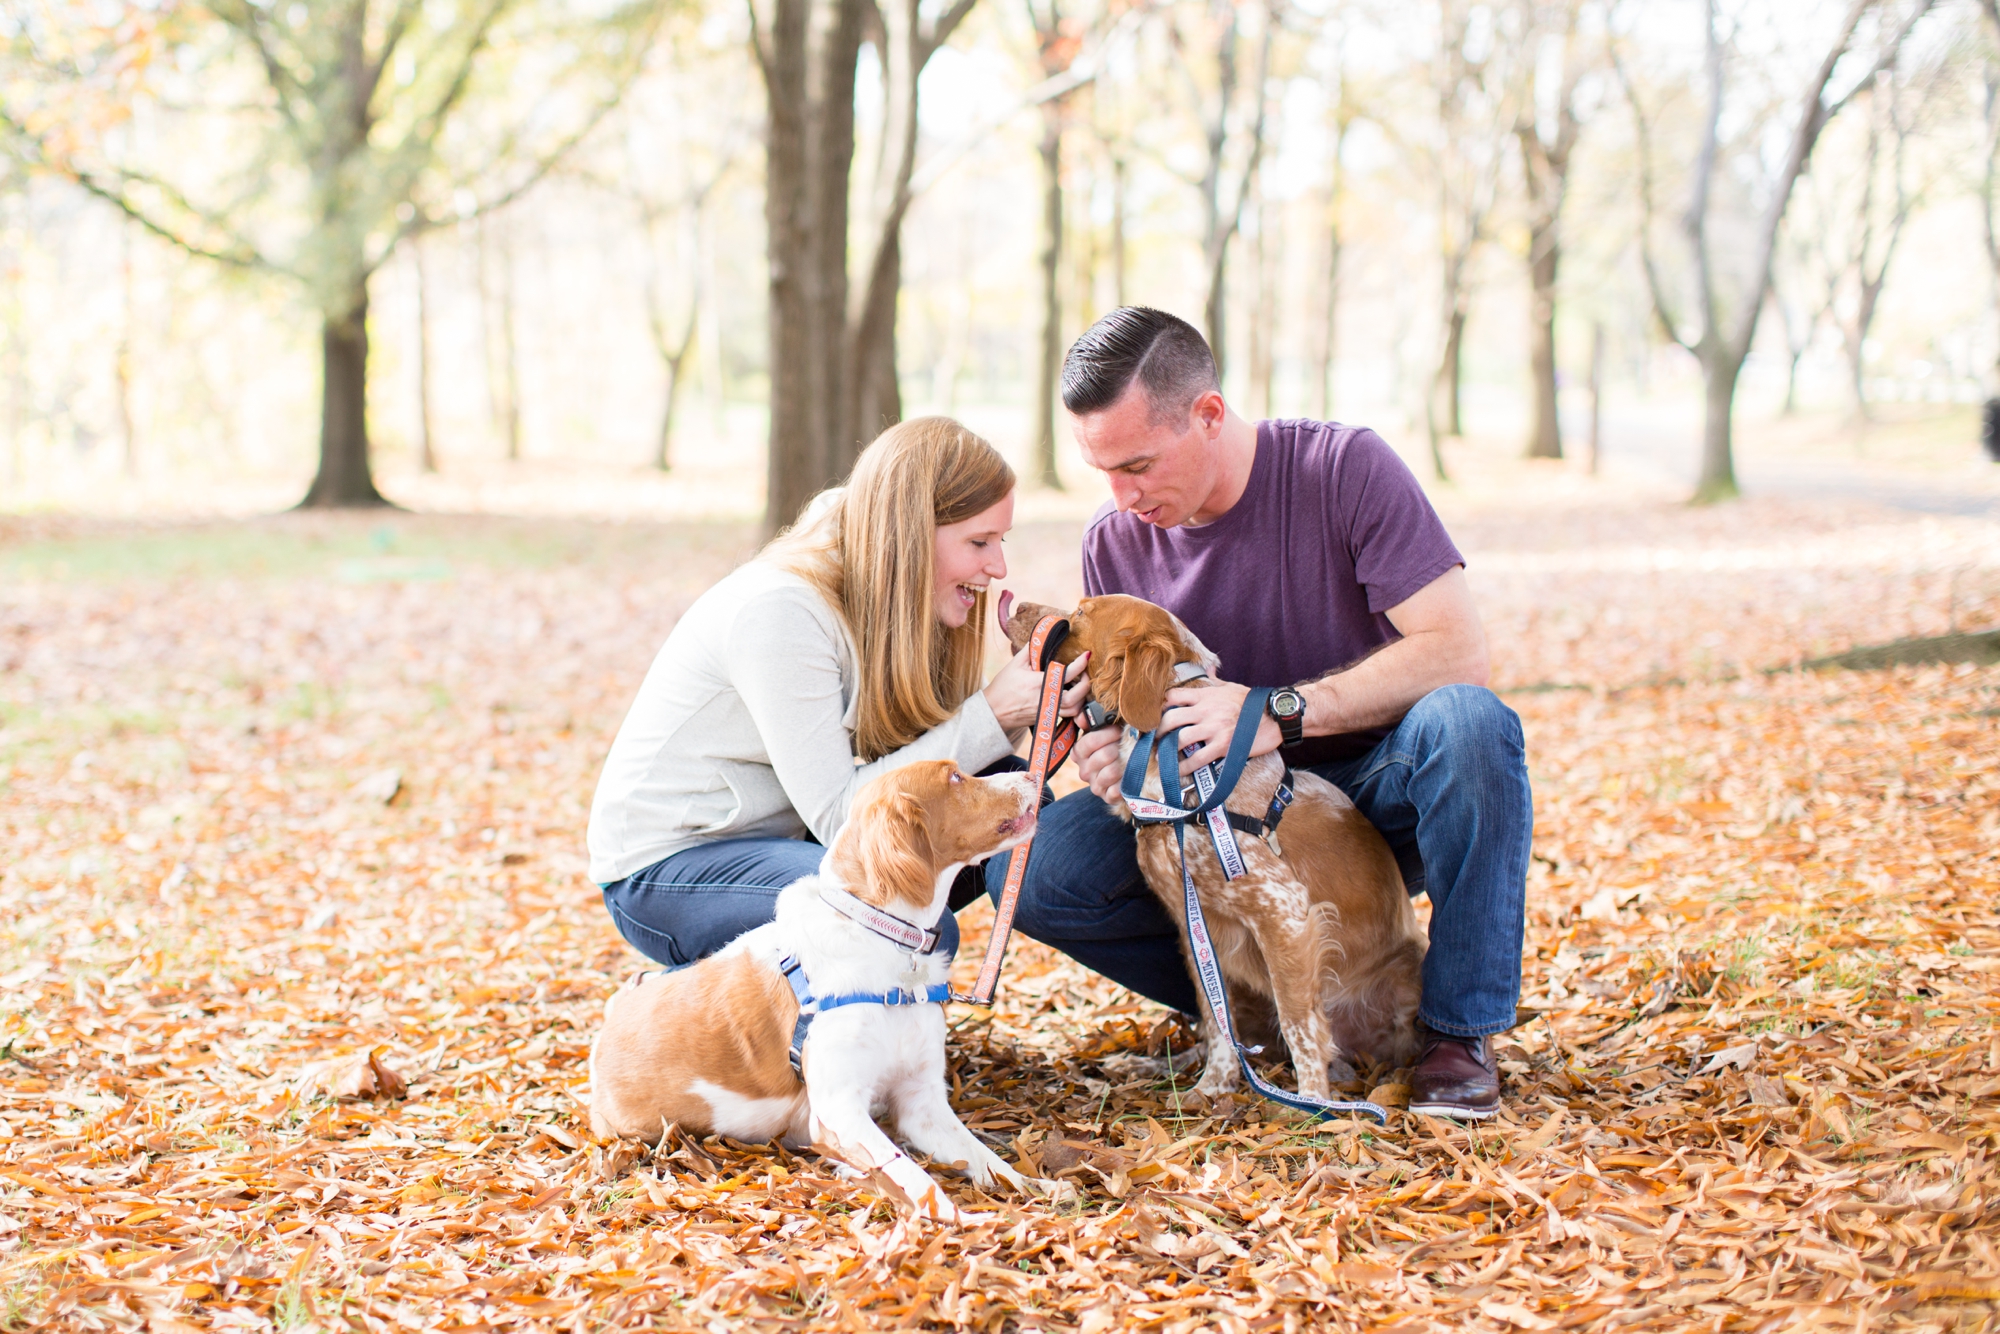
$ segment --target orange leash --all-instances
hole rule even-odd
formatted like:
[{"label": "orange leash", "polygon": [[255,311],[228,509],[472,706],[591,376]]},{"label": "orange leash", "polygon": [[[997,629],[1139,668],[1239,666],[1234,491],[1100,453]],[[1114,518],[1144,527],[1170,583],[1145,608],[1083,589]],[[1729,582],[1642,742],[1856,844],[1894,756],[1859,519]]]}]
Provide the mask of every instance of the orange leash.
[{"label": "orange leash", "polygon": [[[1049,615],[1038,622],[1029,643],[1029,665],[1043,671],[1044,679],[1027,773],[1038,791],[1067,757],[1077,741],[1078,730],[1073,720],[1061,720],[1059,711],[1064,682],[1064,666],[1051,656],[1069,630],[1067,619]],[[953,1000],[989,1007],[997,986],[1033,841],[1032,837],[1012,849],[1007,877],[998,903],[991,939],[972,993],[953,996]]]}]

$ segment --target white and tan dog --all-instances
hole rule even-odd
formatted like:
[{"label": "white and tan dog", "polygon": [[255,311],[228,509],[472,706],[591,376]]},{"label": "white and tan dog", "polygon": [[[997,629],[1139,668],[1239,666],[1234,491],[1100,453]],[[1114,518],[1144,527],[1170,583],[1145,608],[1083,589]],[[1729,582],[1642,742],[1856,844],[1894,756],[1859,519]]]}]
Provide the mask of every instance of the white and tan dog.
[{"label": "white and tan dog", "polygon": [[[892,1112],[902,1140],[939,1161],[958,1164],[980,1188],[999,1178],[1020,1189],[1062,1193],[1059,1183],[1025,1179],[965,1128],[948,1103],[945,1078],[945,1020],[939,998],[947,984],[950,955],[927,951],[958,869],[1022,842],[1035,830],[1039,794],[1025,774],[970,778],[949,760],[909,764],[862,788],[820,871],[781,891],[774,921],[747,933],[705,961],[671,973],[641,973],[612,997],[589,1060],[593,1132],[656,1141],[670,1124],[689,1132],[812,1146],[858,1172],[880,1171],[922,1213],[945,1221],[976,1222],[986,1216],[964,1213],[876,1124],[874,1116]],[[789,1058],[802,1005],[784,969],[793,964],[811,998],[799,1073]],[[894,995],[898,1004],[854,999]]]}]

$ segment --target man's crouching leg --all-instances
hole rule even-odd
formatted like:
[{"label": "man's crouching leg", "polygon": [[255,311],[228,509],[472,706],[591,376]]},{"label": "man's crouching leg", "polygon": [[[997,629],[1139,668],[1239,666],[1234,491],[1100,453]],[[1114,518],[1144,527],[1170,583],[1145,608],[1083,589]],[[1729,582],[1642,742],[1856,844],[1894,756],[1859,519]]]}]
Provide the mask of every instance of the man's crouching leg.
[{"label": "man's crouching leg", "polygon": [[[1175,923],[1145,883],[1137,862],[1134,830],[1087,789],[1060,799],[1042,811],[1017,908],[1015,930],[1046,944],[1141,995],[1187,1013],[1198,1013],[1198,995],[1184,960]],[[986,889],[997,905],[1006,881],[1009,857],[996,856],[986,864]]]},{"label": "man's crouching leg", "polygon": [[1421,890],[1431,897],[1430,947],[1423,966],[1423,998],[1419,1016],[1428,1034],[1412,1085],[1411,1109],[1432,1115],[1481,1120],[1499,1110],[1499,1079],[1489,1037],[1513,1026],[1519,996],[1525,919],[1525,884],[1533,827],[1533,813],[1520,717],[1483,686],[1453,685],[1429,693],[1369,755],[1318,770],[1344,790],[1398,852],[1413,893]]}]

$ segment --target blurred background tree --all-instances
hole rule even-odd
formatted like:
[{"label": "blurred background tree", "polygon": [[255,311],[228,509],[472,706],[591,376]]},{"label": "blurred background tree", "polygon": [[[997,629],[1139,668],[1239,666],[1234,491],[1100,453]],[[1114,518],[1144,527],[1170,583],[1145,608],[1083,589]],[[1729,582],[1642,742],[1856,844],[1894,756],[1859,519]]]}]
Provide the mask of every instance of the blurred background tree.
[{"label": "blurred background tree", "polygon": [[303,506],[380,505],[369,456],[367,397],[369,280],[403,241],[449,217],[473,217],[523,194],[610,109],[635,71],[660,11],[659,0],[634,0],[622,6],[527,4],[519,0],[211,0],[199,5],[169,1],[156,7],[80,5],[29,10],[12,34],[13,72],[0,121],[18,153],[66,177],[189,254],[295,282],[320,319],[322,381],[318,467]]},{"label": "blurred background tree", "polygon": [[162,494],[307,497],[308,503],[547,504],[590,489],[667,513],[732,512],[780,527],[883,426],[911,412],[952,411],[1003,446],[1028,483],[1097,496],[1054,403],[1061,350],[1096,317],[1126,300],[1172,308],[1211,331],[1230,400],[1252,416],[1314,414],[1375,425],[1434,477],[1492,441],[1556,461],[1569,434],[1601,439],[1611,465],[1681,478],[1707,500],[1736,485],[1731,428],[1766,416],[1854,432],[1928,413],[1969,424],[2000,362],[2000,249],[1994,248],[2000,35],[1991,0],[1660,0],[1282,0],[1007,0],[323,0],[295,3],[72,0],[0,13],[0,128],[10,168],[0,193],[0,503],[144,504]]}]

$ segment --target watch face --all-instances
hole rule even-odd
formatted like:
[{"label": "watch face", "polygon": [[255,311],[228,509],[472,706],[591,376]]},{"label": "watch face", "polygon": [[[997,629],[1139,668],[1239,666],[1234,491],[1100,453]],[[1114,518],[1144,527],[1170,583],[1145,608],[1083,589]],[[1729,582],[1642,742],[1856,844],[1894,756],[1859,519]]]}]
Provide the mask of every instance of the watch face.
[{"label": "watch face", "polygon": [[1303,712],[1305,703],[1301,695],[1292,690],[1281,690],[1271,695],[1269,703],[1272,712],[1277,718],[1286,719],[1297,716]]}]

